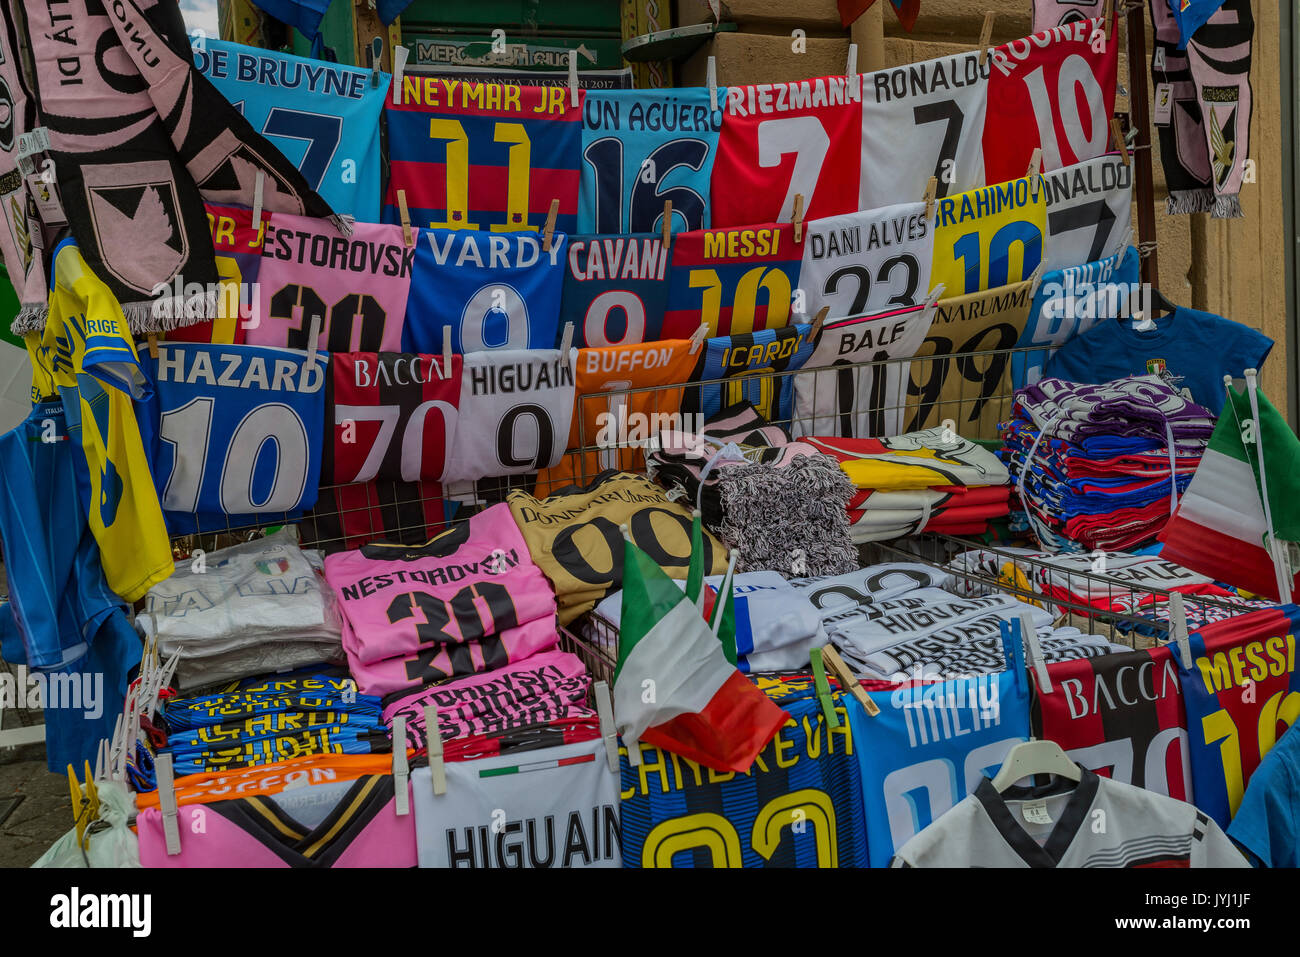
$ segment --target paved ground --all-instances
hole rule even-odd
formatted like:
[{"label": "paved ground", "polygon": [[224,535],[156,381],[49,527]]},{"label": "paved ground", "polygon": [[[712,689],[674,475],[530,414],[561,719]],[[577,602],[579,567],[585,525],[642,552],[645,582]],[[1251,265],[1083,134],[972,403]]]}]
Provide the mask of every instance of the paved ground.
[{"label": "paved ground", "polygon": [[72,826],[71,805],[67,780],[47,771],[44,746],[39,744],[16,749],[0,750],[0,815],[4,814],[10,798],[21,796],[22,800],[9,816],[0,823],[0,868],[28,867]]}]

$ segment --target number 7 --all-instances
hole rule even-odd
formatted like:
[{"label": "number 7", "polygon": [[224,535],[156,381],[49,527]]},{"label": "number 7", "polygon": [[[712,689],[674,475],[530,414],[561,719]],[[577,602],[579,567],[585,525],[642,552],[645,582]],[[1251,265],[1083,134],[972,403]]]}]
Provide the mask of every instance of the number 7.
[{"label": "number 7", "polygon": [[805,215],[811,209],[814,193],[822,166],[830,146],[829,136],[820,121],[814,115],[766,120],[760,124],[757,132],[758,166],[767,168],[779,166],[786,155],[795,153],[795,161],[787,191],[776,221],[787,222],[793,218],[793,201],[796,194],[803,194]]}]

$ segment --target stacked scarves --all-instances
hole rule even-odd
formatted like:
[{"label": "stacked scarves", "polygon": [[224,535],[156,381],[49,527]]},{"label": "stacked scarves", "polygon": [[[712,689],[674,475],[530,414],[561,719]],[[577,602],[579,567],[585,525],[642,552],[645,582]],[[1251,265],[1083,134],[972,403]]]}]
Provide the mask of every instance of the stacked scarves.
[{"label": "stacked scarves", "polygon": [[1179,493],[1186,488],[1207,445],[1214,421],[1209,411],[1184,398],[1158,376],[1142,376],[1096,385],[1080,385],[1049,377],[1016,392],[1012,419],[1002,427],[1003,447],[999,453],[1015,478],[1025,521],[1044,548],[1051,552],[1131,548],[1153,539],[1171,515]]},{"label": "stacked scarves", "polygon": [[[1152,65],[1157,101],[1155,122],[1158,127],[1161,157],[1169,190],[1168,213],[1210,212],[1214,218],[1241,218],[1239,195],[1249,151],[1252,93],[1250,83],[1251,51],[1254,23],[1249,0],[1226,0],[1218,10],[1210,10],[1216,3],[1191,3],[1179,21],[1166,0],[1150,0],[1156,37]],[[1163,119],[1159,106],[1166,96],[1170,102],[1170,116]],[[1192,13],[1213,13],[1200,25]]]},{"label": "stacked scarves", "polygon": [[700,434],[664,430],[657,435],[657,447],[647,455],[647,471],[652,478],[699,506],[704,524],[735,549],[737,572],[771,569],[797,576],[839,574],[857,568],[857,553],[850,539],[846,508],[853,495],[852,486],[834,462],[805,443],[792,441],[788,433],[766,421],[748,401],[721,410],[707,420]]},{"label": "stacked scarves", "polygon": [[989,520],[1009,514],[1010,476],[995,454],[940,427],[883,439],[827,438],[808,437],[803,441],[838,461],[857,489],[848,505],[851,539],[858,544],[919,534],[924,531],[952,535],[981,535],[987,532]]},{"label": "stacked scarves", "polygon": [[[133,330],[144,333],[215,318],[219,278],[203,202],[252,206],[259,172],[264,180],[264,209],[332,218],[332,211],[285,158],[194,68],[176,0],[62,0],[26,4],[26,39],[32,55],[40,120],[49,130],[63,211],[88,263],[117,297]],[[342,231],[350,225],[334,218]]]}]

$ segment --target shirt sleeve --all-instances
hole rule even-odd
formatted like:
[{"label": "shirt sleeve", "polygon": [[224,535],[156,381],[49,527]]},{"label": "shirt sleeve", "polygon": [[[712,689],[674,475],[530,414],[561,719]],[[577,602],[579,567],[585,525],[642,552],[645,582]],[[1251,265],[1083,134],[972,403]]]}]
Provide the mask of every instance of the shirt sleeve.
[{"label": "shirt sleeve", "polygon": [[1197,812],[1194,828],[1194,838],[1192,866],[1211,868],[1248,868],[1252,865],[1226,835],[1217,823],[1202,813]]},{"label": "shirt sleeve", "polygon": [[1241,378],[1245,369],[1252,368],[1261,370],[1274,344],[1274,340],[1258,331],[1242,325],[1239,334],[1224,360],[1228,373],[1235,378]]},{"label": "shirt sleeve", "polygon": [[1268,773],[1266,764],[1251,779],[1238,810],[1228,827],[1228,836],[1266,867],[1295,867],[1300,861],[1300,809],[1296,806],[1300,798],[1300,788],[1290,775],[1281,778]]}]

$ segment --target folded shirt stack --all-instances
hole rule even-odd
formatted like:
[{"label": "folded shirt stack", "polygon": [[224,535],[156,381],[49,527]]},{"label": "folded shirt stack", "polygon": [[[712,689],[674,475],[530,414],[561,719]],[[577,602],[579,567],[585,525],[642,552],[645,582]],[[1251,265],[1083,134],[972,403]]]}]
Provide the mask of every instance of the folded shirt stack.
[{"label": "folded shirt stack", "polygon": [[1153,539],[1173,512],[1174,494],[1186,489],[1205,449],[1214,423],[1209,412],[1173,390],[1161,377],[1155,375],[1122,379],[1100,385],[1082,385],[1048,378],[1017,391],[1012,418],[1002,426],[1003,446],[999,453],[1014,479],[1023,527],[1032,531],[1042,547],[1051,551],[1093,551],[1097,549],[1130,549]]},{"label": "folded shirt stack", "polygon": [[1010,513],[1010,475],[996,454],[943,429],[936,428],[882,439],[832,438],[809,437],[801,441],[835,459],[857,489],[848,506],[851,538],[855,544],[893,539],[926,531],[952,535],[981,535],[987,531],[989,521]]},{"label": "folded shirt stack", "polygon": [[[804,669],[808,667],[811,649],[824,646],[827,640],[819,611],[803,593],[774,570],[735,574],[734,579],[734,609],[736,628],[737,666],[740,671],[748,673]],[[597,606],[595,616],[618,628],[622,608],[622,591],[610,595]],[[705,577],[705,584],[716,594],[724,576]],[[593,621],[593,635],[609,632]],[[684,590],[686,581],[677,581]]]},{"label": "folded shirt stack", "polygon": [[150,589],[136,622],[146,634],[156,634],[161,656],[180,655],[175,678],[182,691],[217,682],[293,669],[306,665],[343,662],[339,616],[332,597],[321,578],[320,553],[298,548],[295,529],[288,527],[253,541],[176,562],[174,575]]}]

